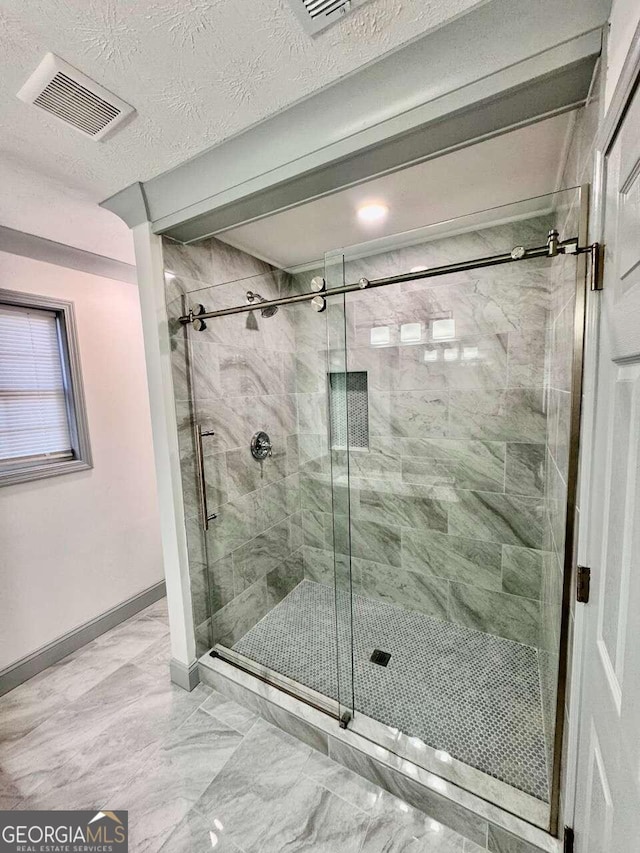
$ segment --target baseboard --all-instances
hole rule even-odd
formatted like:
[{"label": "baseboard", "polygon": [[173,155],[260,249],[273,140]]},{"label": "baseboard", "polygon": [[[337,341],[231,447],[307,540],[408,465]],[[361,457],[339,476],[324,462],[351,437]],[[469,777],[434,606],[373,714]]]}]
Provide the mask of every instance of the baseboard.
[{"label": "baseboard", "polygon": [[165,581],[161,581],[118,605],[103,614],[63,635],[35,652],[14,663],[0,672],[0,696],[8,692],[96,638],[162,598],[166,595]]},{"label": "baseboard", "polygon": [[173,683],[187,691],[192,691],[200,682],[200,674],[197,660],[193,662],[188,666],[177,660],[172,658],[170,662],[170,674],[172,683]]}]

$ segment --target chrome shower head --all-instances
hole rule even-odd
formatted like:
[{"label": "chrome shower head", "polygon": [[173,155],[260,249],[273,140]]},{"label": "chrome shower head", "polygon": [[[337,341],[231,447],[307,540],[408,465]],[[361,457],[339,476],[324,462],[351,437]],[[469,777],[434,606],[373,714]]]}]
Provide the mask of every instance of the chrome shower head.
[{"label": "chrome shower head", "polygon": [[[257,302],[258,303],[263,303],[268,301],[259,294],[251,291],[247,291],[246,296],[248,302],[251,303]],[[269,306],[269,307],[261,309],[261,316],[267,318],[274,316],[278,310],[278,306]]]}]

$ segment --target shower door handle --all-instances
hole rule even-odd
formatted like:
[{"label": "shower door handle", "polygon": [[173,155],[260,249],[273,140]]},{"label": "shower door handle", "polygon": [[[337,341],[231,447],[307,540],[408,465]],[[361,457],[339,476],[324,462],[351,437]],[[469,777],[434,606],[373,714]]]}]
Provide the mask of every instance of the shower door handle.
[{"label": "shower door handle", "polygon": [[208,513],[207,498],[203,448],[202,439],[207,436],[212,436],[216,433],[212,430],[203,431],[200,424],[195,424],[194,429],[195,448],[198,484],[200,499],[201,521],[204,531],[208,531],[209,522],[217,517],[216,513]]}]

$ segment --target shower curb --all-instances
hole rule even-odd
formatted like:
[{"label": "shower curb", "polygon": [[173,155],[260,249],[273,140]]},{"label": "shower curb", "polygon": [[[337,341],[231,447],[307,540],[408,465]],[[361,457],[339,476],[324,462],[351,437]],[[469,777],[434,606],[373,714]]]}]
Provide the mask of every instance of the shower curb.
[{"label": "shower curb", "polygon": [[201,681],[250,709],[256,714],[356,773],[366,778],[489,851],[517,850],[521,853],[562,853],[561,841],[535,826],[394,754],[357,733],[340,727],[334,718],[224,661],[206,654],[198,662]]}]

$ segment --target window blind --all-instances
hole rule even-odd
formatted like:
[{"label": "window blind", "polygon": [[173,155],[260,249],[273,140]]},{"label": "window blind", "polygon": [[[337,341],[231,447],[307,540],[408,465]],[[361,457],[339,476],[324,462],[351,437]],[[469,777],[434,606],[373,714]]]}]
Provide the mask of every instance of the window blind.
[{"label": "window blind", "polygon": [[36,461],[53,456],[73,456],[68,414],[64,370],[60,351],[57,313],[53,311],[0,304],[0,464],[10,464],[14,461],[26,461],[29,457]]}]

